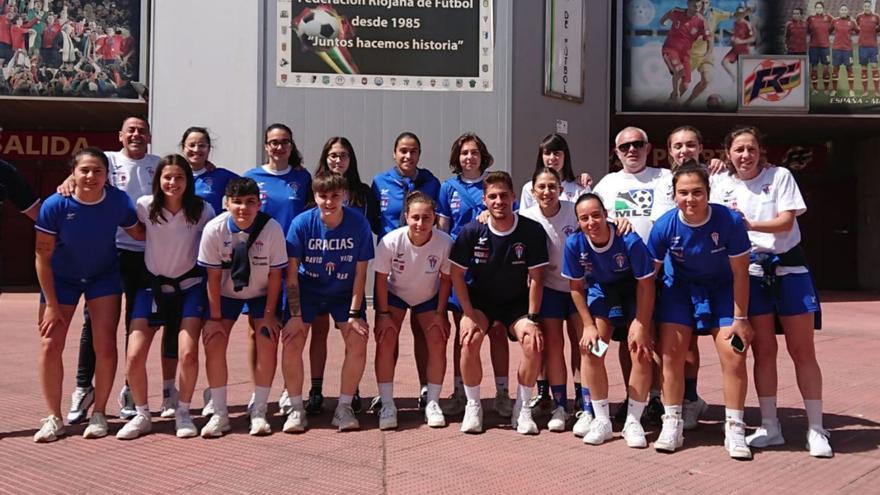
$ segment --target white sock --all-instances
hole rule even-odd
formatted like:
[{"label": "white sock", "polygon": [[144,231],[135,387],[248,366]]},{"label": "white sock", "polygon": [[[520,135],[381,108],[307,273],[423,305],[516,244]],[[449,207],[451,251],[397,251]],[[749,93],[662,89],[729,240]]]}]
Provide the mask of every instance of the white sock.
[{"label": "white sock", "polygon": [[346,406],[350,406],[352,403],[353,399],[353,395],[347,394],[340,394],[339,396],[338,403],[337,407]]},{"label": "white sock", "polygon": [[304,406],[303,401],[303,397],[302,395],[298,395],[296,396],[289,396],[290,401],[292,409],[302,410]]},{"label": "white sock", "polygon": [[822,400],[809,400],[805,399],[804,401],[806,414],[808,419],[808,424],[810,428],[819,429],[823,429],[823,412]]},{"label": "white sock", "polygon": [[777,422],[777,396],[767,396],[765,397],[758,397],[759,405],[761,413],[762,423]]},{"label": "white sock", "polygon": [[222,415],[228,415],[227,400],[227,389],[226,385],[221,387],[211,387],[211,396],[214,404],[215,414]]},{"label": "white sock", "polygon": [[255,386],[255,389],[253,399],[255,408],[261,407],[265,408],[267,405],[270,392],[270,387]]},{"label": "white sock", "polygon": [[676,405],[664,405],[664,411],[665,415],[670,415],[675,416],[680,419],[682,414],[682,404]]},{"label": "white sock", "polygon": [[606,398],[602,400],[590,400],[593,407],[596,420],[597,419],[603,419],[610,420],[609,406],[609,402]]},{"label": "white sock", "polygon": [[640,422],[643,412],[648,402],[641,402],[631,399],[628,400],[628,405],[626,422]]},{"label": "white sock", "polygon": [[190,408],[191,406],[189,402],[178,401],[178,406],[176,410],[176,414],[179,415],[189,415],[190,413]]},{"label": "white sock", "polygon": [[138,415],[142,415],[148,418],[149,420],[150,416],[150,412],[148,404],[145,404],[141,405],[136,405],[135,408]]},{"label": "white sock", "polygon": [[465,394],[469,402],[474,401],[478,403],[480,402],[480,385],[474,386],[470,386],[464,385]]},{"label": "white sock", "polygon": [[725,408],[725,415],[726,419],[732,420],[740,423],[744,423],[744,410],[740,410]]},{"label": "white sock", "polygon": [[496,391],[498,391],[502,389],[508,389],[508,377],[506,376],[496,376],[495,379],[496,387]]},{"label": "white sock", "polygon": [[464,387],[463,380],[461,376],[455,376],[454,379],[454,386],[456,390],[464,391]]},{"label": "white sock", "polygon": [[172,379],[163,380],[163,391],[170,391],[175,389],[175,381],[172,377]]},{"label": "white sock", "polygon": [[532,398],[533,394],[533,387],[519,384],[517,390],[517,396],[516,401],[520,403],[526,403]]},{"label": "white sock", "polygon": [[383,407],[388,406],[395,406],[393,394],[393,382],[385,382],[383,383],[378,383],[378,390],[382,401]]},{"label": "white sock", "polygon": [[442,390],[442,384],[435,384],[429,383],[427,386],[427,398],[428,402],[434,401],[435,402],[439,402],[440,395]]}]

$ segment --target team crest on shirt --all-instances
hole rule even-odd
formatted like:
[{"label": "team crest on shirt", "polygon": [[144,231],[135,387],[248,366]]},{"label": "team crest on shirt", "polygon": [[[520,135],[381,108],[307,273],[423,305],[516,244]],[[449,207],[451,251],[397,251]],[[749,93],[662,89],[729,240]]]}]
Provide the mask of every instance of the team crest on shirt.
[{"label": "team crest on shirt", "polygon": [[335,270],[336,266],[334,262],[328,262],[324,264],[325,268],[325,269],[328,274],[328,275],[332,276]]},{"label": "team crest on shirt", "polygon": [[621,269],[625,267],[626,263],[626,259],[625,255],[621,253],[618,253],[614,255],[614,260],[618,268]]},{"label": "team crest on shirt", "polygon": [[439,257],[435,255],[429,255],[427,259],[427,265],[425,273],[436,273],[438,268],[439,262]]},{"label": "team crest on shirt", "polygon": [[716,247],[718,246],[719,242],[720,236],[718,232],[712,232],[710,235],[711,238]]},{"label": "team crest on shirt", "polygon": [[208,177],[203,180],[203,181],[205,185],[209,187],[209,188],[213,186],[213,179],[209,177]]},{"label": "team crest on shirt", "polygon": [[523,256],[525,252],[525,246],[522,242],[518,242],[513,245],[513,251],[516,257],[516,261],[513,262],[513,264],[520,264],[524,263]]},{"label": "team crest on shirt", "polygon": [[575,233],[579,230],[577,226],[569,225],[565,225],[562,230],[563,234],[567,237]]},{"label": "team crest on shirt", "polygon": [[761,189],[764,194],[770,194],[771,188],[771,184],[769,183],[765,184],[763,184]]},{"label": "team crest on shirt", "polygon": [[296,181],[287,182],[287,186],[290,191],[290,195],[288,199],[291,200],[295,200],[299,199],[298,194],[300,186]]},{"label": "team crest on shirt", "polygon": [[253,245],[253,247],[255,251],[255,253],[259,254],[262,253],[262,248],[263,250],[264,245],[263,241],[259,240],[257,240]]}]

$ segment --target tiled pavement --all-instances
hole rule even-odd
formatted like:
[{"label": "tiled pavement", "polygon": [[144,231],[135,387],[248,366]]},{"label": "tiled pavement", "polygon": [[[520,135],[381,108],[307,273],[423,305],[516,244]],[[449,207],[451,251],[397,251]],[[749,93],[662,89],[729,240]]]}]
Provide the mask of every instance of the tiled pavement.
[{"label": "tiled pavement", "polygon": [[[409,331],[403,332],[396,387],[401,425],[396,432],[379,432],[375,416],[361,414],[362,432],[338,433],[330,425],[330,412],[310,421],[310,430],[298,436],[280,433],[283,417],[275,416],[271,421],[275,434],[259,438],[248,437],[245,405],[251,390],[245,357],[244,326],[236,326],[230,350],[230,400],[234,432],[219,440],[178,439],[173,436],[173,421],[154,417],[154,433],[127,443],[112,438],[90,441],[80,438],[82,427],[70,428],[71,436],[53,444],[35,445],[31,439],[46,409],[37,382],[36,294],[3,294],[0,303],[0,492],[19,493],[348,493],[539,493],[562,490],[601,493],[685,492],[694,493],[880,493],[880,385],[880,297],[838,295],[824,305],[825,329],[815,338],[825,378],[826,427],[832,431],[836,457],[827,461],[808,457],[803,444],[805,422],[790,360],[781,349],[779,405],[787,444],[757,454],[751,463],[730,460],[722,448],[720,369],[709,339],[702,339],[703,361],[699,392],[712,405],[698,430],[686,434],[685,449],[671,455],[627,448],[616,432],[614,440],[600,447],[586,446],[570,433],[554,434],[544,430],[536,437],[521,437],[491,411],[491,400],[485,400],[487,432],[469,437],[458,432],[460,418],[452,418],[449,428],[429,430],[415,407],[418,390]],[[325,393],[329,397],[337,396],[341,338],[332,332]],[[72,323],[65,355],[67,392],[72,388],[80,318]],[[157,352],[150,356],[151,407],[157,411],[161,401]],[[623,390],[614,359],[608,359],[613,402],[622,398]],[[369,364],[361,389],[366,398],[377,392],[372,368]],[[759,419],[753,387],[748,398],[747,424],[756,425]],[[484,350],[486,375],[483,397],[494,396],[487,346]],[[518,361],[518,350],[511,346],[511,370]],[[112,420],[111,432],[120,427],[120,420]],[[279,393],[280,373],[271,397]],[[444,396],[451,389],[449,371]],[[113,394],[121,382],[121,366]],[[198,390],[205,385],[203,373]]]}]

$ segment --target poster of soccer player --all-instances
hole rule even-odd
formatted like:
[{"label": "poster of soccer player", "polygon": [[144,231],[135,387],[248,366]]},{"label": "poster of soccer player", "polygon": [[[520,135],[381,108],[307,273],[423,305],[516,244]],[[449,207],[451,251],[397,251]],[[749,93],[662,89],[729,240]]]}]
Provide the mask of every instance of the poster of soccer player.
[{"label": "poster of soccer player", "polygon": [[136,82],[140,79],[142,62],[140,58],[142,9],[146,6],[139,0],[0,0],[0,97],[99,98],[138,98],[144,87]]},{"label": "poster of soccer player", "polygon": [[277,0],[276,39],[276,85],[286,87],[308,87],[456,91],[491,91],[493,87],[493,24],[491,0],[375,0],[327,1]]}]

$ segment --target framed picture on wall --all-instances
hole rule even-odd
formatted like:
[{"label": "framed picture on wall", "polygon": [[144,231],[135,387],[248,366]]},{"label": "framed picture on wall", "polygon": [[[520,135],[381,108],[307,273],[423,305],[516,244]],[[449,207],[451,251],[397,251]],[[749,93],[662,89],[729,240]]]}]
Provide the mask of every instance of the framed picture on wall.
[{"label": "framed picture on wall", "polygon": [[584,37],[586,0],[545,0],[545,42],[544,95],[560,98],[579,103],[583,102],[584,61],[585,51]]},{"label": "framed picture on wall", "polygon": [[808,62],[806,56],[796,55],[745,55],[738,58],[738,111],[743,112],[754,111],[776,113],[808,113],[810,105]]}]

